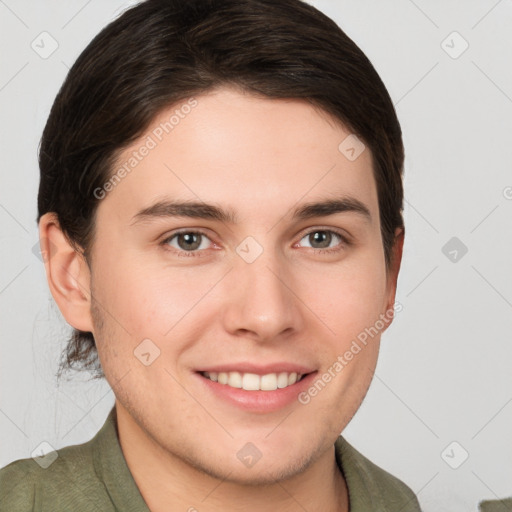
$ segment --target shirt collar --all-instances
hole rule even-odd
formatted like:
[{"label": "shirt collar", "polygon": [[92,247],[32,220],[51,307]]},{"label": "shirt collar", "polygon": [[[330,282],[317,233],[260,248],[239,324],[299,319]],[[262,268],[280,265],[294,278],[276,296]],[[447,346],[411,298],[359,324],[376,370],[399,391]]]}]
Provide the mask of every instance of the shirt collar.
[{"label": "shirt collar", "polygon": [[104,484],[112,502],[119,512],[150,512],[138,488],[128,467],[121,448],[118,435],[116,408],[115,404],[101,429],[96,436],[93,451],[94,468],[99,478]]}]

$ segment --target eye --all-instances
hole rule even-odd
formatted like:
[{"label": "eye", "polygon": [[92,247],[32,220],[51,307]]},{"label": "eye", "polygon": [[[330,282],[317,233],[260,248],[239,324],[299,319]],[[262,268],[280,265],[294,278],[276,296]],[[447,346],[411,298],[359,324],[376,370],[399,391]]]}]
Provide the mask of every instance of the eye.
[{"label": "eye", "polygon": [[171,247],[179,253],[178,255],[191,256],[195,256],[195,254],[185,254],[188,253],[193,253],[209,248],[208,244],[205,240],[209,240],[208,236],[202,231],[188,231],[176,232],[161,242],[161,245]]},{"label": "eye", "polygon": [[[306,234],[301,240],[307,240],[310,245],[313,249],[319,249],[315,252],[326,253],[340,252],[345,246],[349,245],[347,238],[337,231],[325,229],[316,229]],[[335,246],[331,246],[332,242],[334,242]]]},{"label": "eye", "polygon": [[[166,238],[160,243],[165,249],[177,253],[178,256],[202,256],[201,252],[211,247],[208,242],[212,243],[207,234],[201,231],[185,230],[176,232]],[[307,233],[301,239],[299,243],[305,240],[310,244],[311,249],[314,249],[316,253],[334,253],[339,252],[350,244],[349,240],[342,234],[332,229],[316,229]]]}]

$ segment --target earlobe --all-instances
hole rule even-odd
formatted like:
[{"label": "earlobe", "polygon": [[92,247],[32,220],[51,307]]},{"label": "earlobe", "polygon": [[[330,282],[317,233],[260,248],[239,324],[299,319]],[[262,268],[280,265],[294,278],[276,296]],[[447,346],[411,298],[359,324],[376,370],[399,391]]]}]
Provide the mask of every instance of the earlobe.
[{"label": "earlobe", "polygon": [[56,214],[51,212],[42,216],[39,222],[39,232],[41,251],[45,267],[48,284],[53,297],[66,321],[73,327],[83,331],[92,332],[92,321],[90,313],[90,271],[84,256],[71,245],[62,231]]}]

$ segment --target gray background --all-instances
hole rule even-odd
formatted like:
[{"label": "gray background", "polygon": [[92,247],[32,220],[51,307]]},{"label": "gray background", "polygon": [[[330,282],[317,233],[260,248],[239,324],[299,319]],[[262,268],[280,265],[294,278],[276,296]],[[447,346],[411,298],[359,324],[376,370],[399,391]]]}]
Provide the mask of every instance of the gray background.
[{"label": "gray background", "polygon": [[[417,493],[424,511],[451,512],[477,510],[477,501],[512,495],[512,344],[509,337],[512,330],[512,143],[512,1],[320,0],[310,2],[333,18],[369,57],[390,91],[403,129],[406,152],[405,183],[406,242],[397,298],[404,307],[383,337],[380,361],[367,398],[344,434],[366,456],[402,479]],[[39,450],[77,444],[89,439],[98,431],[115,400],[107,382],[87,382],[83,375],[58,384],[54,376],[68,330],[48,290],[43,264],[31,250],[38,240],[35,218],[38,182],[37,145],[52,103],[68,69],[97,32],[134,1],[0,0],[0,39],[2,50],[0,76],[1,133],[0,244],[0,301],[1,329],[0,404],[1,466]],[[59,46],[48,56],[53,44]]]}]

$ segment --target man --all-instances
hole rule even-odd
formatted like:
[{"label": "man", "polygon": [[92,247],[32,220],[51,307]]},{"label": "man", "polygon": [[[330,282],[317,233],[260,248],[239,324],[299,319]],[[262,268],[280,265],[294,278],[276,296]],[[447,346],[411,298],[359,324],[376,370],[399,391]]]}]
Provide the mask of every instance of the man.
[{"label": "man", "polygon": [[402,174],[404,155],[400,127],[389,95],[369,60],[332,20],[300,0],[149,0],[130,9],[101,32],[77,59],[56,99],[43,134],[40,150],[39,228],[49,286],[57,305],[74,332],[67,349],[67,365],[96,370],[111,386],[117,400],[102,429],[88,444],[63,448],[45,470],[29,458],[11,463],[0,471],[2,500],[7,510],[252,511],[419,511],[417,499],[406,485],[366,459],[340,435],[363,401],[376,365],[381,334],[392,321],[404,236]]}]

